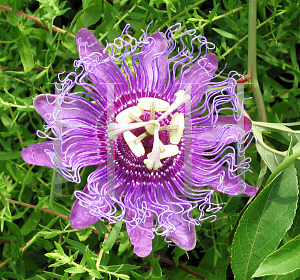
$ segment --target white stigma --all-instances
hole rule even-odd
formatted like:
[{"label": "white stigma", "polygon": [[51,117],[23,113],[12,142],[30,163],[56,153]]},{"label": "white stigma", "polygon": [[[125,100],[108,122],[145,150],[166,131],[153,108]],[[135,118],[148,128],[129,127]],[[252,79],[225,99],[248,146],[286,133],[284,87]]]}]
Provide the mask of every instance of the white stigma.
[{"label": "white stigma", "polygon": [[160,124],[157,124],[155,125],[154,136],[154,142],[152,152],[148,159],[146,159],[145,158],[144,163],[147,167],[147,168],[151,170],[152,169],[156,170],[162,166],[162,164],[160,161],[160,148],[159,129]]},{"label": "white stigma", "polygon": [[[130,107],[119,113],[116,117],[116,123],[112,123],[108,125],[108,133],[107,131],[108,138],[116,140],[122,134],[129,148],[136,157],[140,157],[145,154],[145,150],[141,141],[146,137],[150,135],[154,135],[154,140],[152,150],[152,152],[148,154],[144,162],[148,169],[152,169],[156,170],[162,166],[160,159],[171,157],[176,155],[180,152],[177,145],[181,140],[184,128],[184,114],[176,112],[173,116],[170,125],[167,125],[160,127],[160,121],[168,116],[182,105],[189,102],[190,96],[180,89],[175,95],[176,99],[171,105],[166,101],[156,98],[145,97],[138,100],[137,106]],[[164,145],[162,141],[159,138],[159,132],[164,130],[170,130],[170,145]],[[146,131],[137,137],[130,131],[141,127],[145,127]],[[145,122],[139,117],[143,114],[144,110],[150,111],[150,120]],[[165,112],[155,121],[155,112],[158,111]],[[131,122],[136,121],[135,124]]]},{"label": "white stigma", "polygon": [[171,105],[165,112],[165,113],[158,118],[158,121],[160,121],[165,118],[169,115],[179,107],[184,104],[188,103],[190,100],[190,95],[186,94],[185,95],[185,91],[181,90],[176,93],[175,94],[176,99],[175,100]]}]

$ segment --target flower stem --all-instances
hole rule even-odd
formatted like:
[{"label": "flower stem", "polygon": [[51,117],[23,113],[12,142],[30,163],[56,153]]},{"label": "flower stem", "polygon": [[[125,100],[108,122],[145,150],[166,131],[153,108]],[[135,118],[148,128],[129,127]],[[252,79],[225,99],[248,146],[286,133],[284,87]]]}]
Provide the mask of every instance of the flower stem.
[{"label": "flower stem", "polygon": [[257,33],[256,23],[257,17],[257,0],[250,0],[249,5],[249,25],[248,32],[249,36],[248,43],[248,71],[247,76],[251,76],[253,83],[253,92],[254,96],[257,106],[259,116],[259,120],[266,123],[267,119],[266,112],[262,95],[259,85],[257,75],[257,45],[256,41]]}]

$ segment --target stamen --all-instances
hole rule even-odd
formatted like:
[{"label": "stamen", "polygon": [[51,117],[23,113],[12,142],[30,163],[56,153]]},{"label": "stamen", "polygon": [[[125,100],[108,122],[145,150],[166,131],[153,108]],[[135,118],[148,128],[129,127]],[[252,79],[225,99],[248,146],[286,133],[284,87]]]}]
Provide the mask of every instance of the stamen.
[{"label": "stamen", "polygon": [[116,122],[120,124],[124,124],[131,123],[134,119],[131,115],[138,117],[139,117],[143,114],[144,110],[136,106],[134,106],[126,109],[119,113],[116,117]]},{"label": "stamen", "polygon": [[189,94],[185,94],[185,91],[183,90],[181,90],[176,93],[175,94],[176,99],[175,100],[171,105],[167,111],[165,111],[165,113],[158,118],[158,121],[160,121],[165,118],[169,115],[179,107],[185,103],[188,103],[190,100],[190,96]]},{"label": "stamen", "polygon": [[178,129],[180,127],[177,125],[168,125],[160,127],[159,131],[170,130],[174,129]]},{"label": "stamen", "polygon": [[123,132],[128,131],[139,128],[144,127],[148,125],[150,125],[154,123],[157,123],[157,121],[153,120],[146,122],[131,123],[127,124],[122,124],[112,123],[108,125],[108,129],[107,134],[108,138],[112,139],[117,140],[120,134],[125,133]]},{"label": "stamen", "polygon": [[138,104],[137,106],[142,109],[147,110],[151,110],[151,103],[155,103],[156,109],[154,110],[159,111],[166,111],[170,106],[170,104],[166,101],[157,98],[153,98],[145,97],[146,98],[141,98],[138,100]]},{"label": "stamen", "polygon": [[140,157],[144,155],[145,154],[145,150],[141,142],[137,143],[135,143],[135,142],[137,138],[132,132],[128,131],[127,131],[123,133],[123,136],[130,149],[134,154],[136,157]]},{"label": "stamen", "polygon": [[146,159],[145,158],[144,163],[147,167],[147,168],[151,170],[152,169],[156,170],[162,166],[162,164],[160,161],[159,135],[159,123],[156,123],[155,127],[154,136],[154,140],[152,152],[148,159]]},{"label": "stamen", "polygon": [[[177,145],[164,145],[165,150],[164,152],[160,152],[160,159],[162,159],[174,156],[178,154],[179,153],[179,149]],[[150,157],[152,153],[150,153],[146,156],[149,158]]]},{"label": "stamen", "polygon": [[171,125],[177,126],[179,128],[170,130],[170,142],[173,144],[178,144],[180,141],[182,137],[184,128],[184,121],[185,123],[184,116],[184,115],[185,114],[176,112],[173,116],[171,121]]},{"label": "stamen", "polygon": [[131,113],[129,113],[129,117],[138,122],[143,122],[139,117]]},{"label": "stamen", "polygon": [[145,132],[143,133],[137,137],[134,141],[135,144],[137,144],[142,140],[149,135],[147,132]]},{"label": "stamen", "polygon": [[151,115],[150,119],[153,120],[155,119],[156,103],[155,102],[151,102],[150,108],[151,110]]}]

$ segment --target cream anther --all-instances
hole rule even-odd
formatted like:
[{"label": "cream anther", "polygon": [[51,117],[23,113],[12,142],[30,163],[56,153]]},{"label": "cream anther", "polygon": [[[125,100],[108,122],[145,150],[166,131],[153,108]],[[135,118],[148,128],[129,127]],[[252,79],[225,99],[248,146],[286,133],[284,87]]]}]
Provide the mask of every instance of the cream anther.
[{"label": "cream anther", "polygon": [[160,127],[159,131],[169,130],[178,129],[178,125],[168,125]]},{"label": "cream anther", "polygon": [[139,117],[131,113],[129,113],[129,117],[138,122],[143,122]]},{"label": "cream anther", "polygon": [[130,123],[135,119],[130,116],[132,115],[138,117],[139,117],[143,114],[144,110],[136,106],[134,106],[126,109],[119,113],[116,117],[116,122],[120,124],[125,124]]},{"label": "cream anther", "polygon": [[108,138],[112,139],[117,140],[118,136],[125,132],[125,131],[129,131],[135,129],[147,126],[152,124],[156,122],[153,120],[147,122],[143,122],[124,124],[120,124],[112,123],[108,125],[108,130],[107,134]]},{"label": "cream anther", "polygon": [[157,120],[160,121],[165,118],[169,115],[179,107],[184,104],[189,102],[190,100],[190,95],[186,94],[185,95],[185,91],[181,90],[176,93],[175,94],[176,99],[175,100],[171,105],[168,110],[166,110],[164,114],[160,116]]},{"label": "cream anther", "polygon": [[151,102],[150,108],[151,112],[151,114],[150,119],[153,120],[155,119],[156,103],[155,102]]},{"label": "cream anther", "polygon": [[183,113],[180,113],[176,112],[173,116],[171,121],[171,125],[177,126],[179,128],[170,130],[170,142],[173,144],[178,144],[180,141],[182,137],[184,128],[184,117]]},{"label": "cream anther", "polygon": [[147,110],[151,110],[151,103],[155,103],[155,110],[158,111],[166,111],[170,106],[170,104],[166,101],[156,98],[144,97],[146,98],[141,98],[138,100],[138,104],[137,106],[142,109]]},{"label": "cream anther", "polygon": [[135,141],[137,138],[132,132],[128,131],[127,131],[123,133],[123,136],[130,149],[134,154],[136,157],[140,157],[144,155],[145,154],[145,150],[141,142],[135,143]]},{"label": "cream anther", "polygon": [[154,140],[152,152],[148,159],[146,159],[145,158],[144,163],[147,167],[147,168],[151,170],[152,169],[156,170],[162,166],[162,164],[160,161],[160,147],[159,140],[160,142],[159,135],[159,124],[157,124],[156,126],[155,124],[154,139]]}]

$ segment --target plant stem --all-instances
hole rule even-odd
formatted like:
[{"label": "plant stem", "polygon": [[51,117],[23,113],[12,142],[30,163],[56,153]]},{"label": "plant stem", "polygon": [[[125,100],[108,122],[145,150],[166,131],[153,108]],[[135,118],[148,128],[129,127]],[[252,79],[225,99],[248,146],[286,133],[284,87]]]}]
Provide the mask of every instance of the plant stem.
[{"label": "plant stem", "polygon": [[238,8],[237,8],[222,15],[214,17],[211,21],[211,22],[208,20],[200,27],[204,28],[207,25],[212,22],[227,16],[240,10],[244,8],[242,6]]},{"label": "plant stem", "polygon": [[249,25],[248,32],[249,36],[248,41],[248,71],[247,76],[250,76],[252,78],[253,86],[253,91],[254,97],[256,102],[260,121],[265,122],[267,121],[267,118],[263,99],[261,91],[259,85],[257,75],[257,42],[256,44],[257,30],[256,24],[257,16],[257,0],[250,0],[249,5]]},{"label": "plant stem", "polygon": [[198,2],[187,8],[181,12],[179,13],[168,21],[159,27],[159,29],[161,29],[168,25],[168,24],[182,15],[187,11],[191,10],[192,9],[197,6],[198,6],[206,1],[207,0],[202,0]]},{"label": "plant stem", "polygon": [[[246,39],[248,38],[248,34],[246,35],[241,39],[232,47],[228,50],[222,55],[220,56],[223,58],[231,52],[241,43]],[[258,25],[257,28],[258,29],[267,23],[272,20],[276,17],[280,15],[281,15],[287,11],[285,10],[283,11],[282,11],[275,15],[269,18],[265,21]]]},{"label": "plant stem", "polygon": [[[48,25],[47,21],[46,23],[46,26],[44,26],[41,24],[41,20],[38,18],[24,13],[17,10],[13,11],[11,10],[13,9],[5,6],[0,5],[0,9],[1,9],[17,13],[17,14],[24,15],[24,16],[37,22],[38,22],[38,26],[46,29],[49,30]],[[53,25],[52,27],[52,31],[54,32],[58,32],[63,34],[67,32],[66,31],[58,27]],[[70,33],[68,33],[68,35],[75,38],[75,35]]]}]

